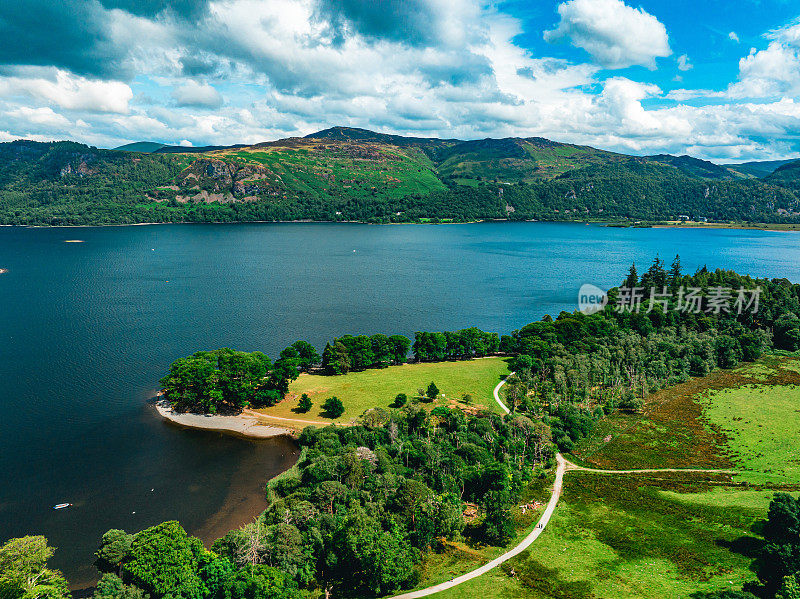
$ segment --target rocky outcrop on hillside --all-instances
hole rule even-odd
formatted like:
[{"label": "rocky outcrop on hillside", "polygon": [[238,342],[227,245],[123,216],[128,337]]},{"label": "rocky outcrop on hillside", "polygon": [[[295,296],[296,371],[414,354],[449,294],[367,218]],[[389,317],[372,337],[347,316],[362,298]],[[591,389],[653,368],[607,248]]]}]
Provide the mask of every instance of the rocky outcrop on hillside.
[{"label": "rocky outcrop on hillside", "polygon": [[185,201],[192,199],[199,201],[232,201],[238,198],[246,199],[268,192],[270,185],[269,181],[274,175],[269,169],[261,165],[251,164],[244,164],[212,158],[202,158],[195,161],[181,172],[177,178],[176,183],[181,190],[195,193],[179,196]]}]

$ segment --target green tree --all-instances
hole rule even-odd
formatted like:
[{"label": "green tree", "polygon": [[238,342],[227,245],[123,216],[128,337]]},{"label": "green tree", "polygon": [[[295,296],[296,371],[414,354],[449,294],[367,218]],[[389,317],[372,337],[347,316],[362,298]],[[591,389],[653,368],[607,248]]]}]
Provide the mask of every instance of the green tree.
[{"label": "green tree", "polygon": [[120,577],[113,573],[108,572],[104,574],[98,583],[93,595],[93,599],[147,599],[150,597],[136,586],[130,585],[125,585]]},{"label": "green tree", "polygon": [[339,375],[346,374],[351,368],[351,363],[347,348],[340,341],[335,341],[333,345],[327,343],[323,352],[322,359],[322,366],[326,374],[331,375]]},{"label": "green tree", "polygon": [[394,364],[401,364],[405,363],[411,346],[411,341],[406,337],[402,335],[391,335],[389,339],[392,349],[392,360]]},{"label": "green tree", "polygon": [[176,599],[202,599],[204,592],[204,585],[198,573],[203,562],[208,560],[209,556],[199,539],[189,536],[177,521],[169,521],[146,529],[135,535],[131,547],[131,558],[122,565],[123,577],[154,597],[162,597],[169,596]]},{"label": "green tree", "polygon": [[279,392],[281,399],[288,391],[288,387],[290,383],[298,378],[299,374],[298,367],[299,369],[300,359],[296,357],[281,357],[273,366],[269,374],[269,386]]},{"label": "green tree", "polygon": [[42,536],[27,536],[8,540],[0,549],[0,599],[62,599],[69,596],[67,582],[59,571],[48,569],[46,564],[54,552],[54,548],[48,546],[47,539]]},{"label": "green tree", "polygon": [[674,293],[679,289],[682,274],[681,269],[681,263],[679,255],[676,255],[671,265],[667,280],[669,286],[672,293]]},{"label": "green tree", "polygon": [[123,530],[116,529],[112,529],[103,534],[100,547],[95,554],[96,558],[95,566],[102,572],[111,572],[119,574],[123,563],[130,558],[132,541],[134,537]]},{"label": "green tree", "polygon": [[208,358],[196,356],[179,359],[172,363],[169,372],[160,382],[164,390],[164,397],[179,411],[195,410],[208,411],[215,405],[213,399],[217,390],[218,373],[214,364]]},{"label": "green tree", "polygon": [[313,405],[313,404],[309,396],[305,393],[303,393],[298,403],[298,407],[297,408],[299,412],[305,413],[309,411]]},{"label": "green tree", "polygon": [[381,367],[387,365],[393,361],[393,349],[391,341],[388,336],[381,334],[375,334],[370,337],[370,341],[373,358],[373,363],[370,365]]},{"label": "green tree", "polygon": [[639,279],[636,268],[634,261],[631,266],[628,274],[623,285],[628,288],[633,288],[639,286]]},{"label": "green tree", "polygon": [[225,597],[232,599],[301,599],[303,596],[299,590],[297,584],[285,573],[275,568],[261,564],[244,568],[236,572],[227,582]]},{"label": "green tree", "polygon": [[328,418],[335,419],[343,415],[345,409],[341,400],[335,396],[333,396],[326,399],[322,405],[323,409],[323,415]]},{"label": "green tree", "polygon": [[795,313],[787,313],[780,316],[776,321],[774,327],[774,343],[777,348],[792,351],[797,351],[800,347],[800,319]]},{"label": "green tree", "polygon": [[664,267],[664,262],[657,255],[650,267],[642,276],[641,281],[641,286],[647,289],[653,287],[660,291],[667,285],[667,274]]},{"label": "green tree", "polygon": [[309,343],[303,340],[299,340],[292,344],[292,346],[298,353],[298,357],[300,358],[300,366],[305,370],[320,363],[321,359],[316,349]]},{"label": "green tree", "polygon": [[226,348],[218,351],[219,385],[222,395],[223,401],[235,409],[240,409],[249,404],[255,392],[267,374],[270,365],[268,358],[259,352],[250,353],[230,350]]},{"label": "green tree", "polygon": [[530,355],[524,354],[520,354],[514,358],[511,362],[510,367],[511,370],[517,372],[530,372],[533,366],[533,359]]},{"label": "green tree", "polygon": [[737,366],[742,356],[742,351],[736,339],[729,335],[720,335],[716,341],[717,364],[722,368],[728,369]]},{"label": "green tree", "polygon": [[398,393],[395,398],[392,405],[396,408],[400,408],[404,406],[407,402],[407,395],[404,393]]},{"label": "green tree", "polygon": [[435,400],[438,396],[440,391],[433,381],[428,386],[426,391],[426,395],[429,401]]},{"label": "green tree", "polygon": [[774,496],[769,507],[767,521],[764,526],[763,533],[766,542],[756,563],[756,571],[759,579],[764,585],[767,596],[772,596],[781,591],[785,583],[787,592],[791,591],[792,581],[786,581],[786,577],[796,577],[800,571],[800,501],[787,493],[778,492]]}]

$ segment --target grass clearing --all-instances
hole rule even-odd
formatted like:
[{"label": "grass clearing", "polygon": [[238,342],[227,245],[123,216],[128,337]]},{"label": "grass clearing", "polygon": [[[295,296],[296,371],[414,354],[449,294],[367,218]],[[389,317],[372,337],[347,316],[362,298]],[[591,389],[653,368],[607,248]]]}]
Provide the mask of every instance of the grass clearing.
[{"label": "grass clearing", "polygon": [[[509,371],[505,358],[489,357],[465,361],[413,364],[408,364],[380,369],[371,369],[339,376],[308,375],[304,374],[291,384],[286,398],[275,406],[257,410],[264,415],[276,417],[315,420],[326,420],[322,413],[322,404],[327,397],[335,396],[342,400],[345,408],[344,415],[330,422],[348,423],[370,408],[379,407],[388,410],[398,393],[406,393],[410,402],[416,395],[419,388],[426,389],[430,382],[434,382],[444,396],[431,403],[422,404],[430,408],[439,405],[469,407],[460,401],[464,394],[470,394],[473,399],[472,406],[476,408],[499,409],[493,399],[492,390]],[[304,393],[308,394],[314,405],[308,413],[295,412],[299,398]]]},{"label": "grass clearing", "polygon": [[749,567],[761,542],[753,526],[763,519],[776,489],[796,493],[800,490],[800,453],[796,441],[800,432],[800,363],[795,356],[772,355],[730,371],[720,370],[648,396],[641,414],[615,414],[602,420],[590,436],[577,445],[572,457],[585,466],[613,469],[644,468],[733,468],[745,471],[734,475],[678,473],[612,475],[572,472],[566,475],[564,495],[547,531],[528,552],[503,567],[506,576],[503,597],[564,598],[690,597],[697,592],[739,588],[754,576]]},{"label": "grass clearing", "polygon": [[[732,546],[749,545],[750,527],[764,515],[767,503],[755,509],[725,507],[678,501],[663,492],[677,493],[688,498],[695,493],[708,493],[709,487],[704,476],[692,474],[626,475],[612,476],[578,472],[568,474],[565,480],[565,491],[552,525],[527,555],[507,565],[517,572],[523,588],[531,590],[530,597],[604,597],[613,598],[636,597],[687,597],[699,590],[706,591],[741,587],[742,583],[753,578],[749,570],[750,558],[740,552],[730,550]],[[725,478],[716,474],[717,483],[723,483]]]},{"label": "grass clearing", "polygon": [[[541,599],[556,597],[562,599],[690,598],[695,592],[740,588],[743,583],[755,577],[749,569],[751,553],[759,540],[750,533],[751,526],[764,516],[770,496],[753,494],[741,505],[730,506],[727,501],[717,502],[716,498],[725,496],[701,476],[685,474],[607,476],[583,472],[570,472],[565,479],[564,495],[547,529],[530,549],[488,574],[437,595],[443,599],[490,597]],[[724,480],[711,481],[724,484]]]},{"label": "grass clearing", "polygon": [[718,370],[705,377],[694,379],[648,396],[642,411],[636,414],[616,413],[602,420],[590,436],[579,443],[573,453],[576,463],[593,467],[613,469],[644,468],[739,468],[751,471],[739,479],[750,483],[800,484],[800,452],[792,446],[800,431],[800,360],[793,356],[772,355],[732,370]]},{"label": "grass clearing", "polygon": [[687,505],[706,506],[724,508],[733,508],[749,510],[754,510],[765,513],[774,494],[774,490],[764,489],[751,490],[747,489],[737,489],[726,487],[713,487],[706,491],[695,493],[680,493],[668,490],[660,490],[658,495],[669,500]]},{"label": "grass clearing", "polygon": [[746,471],[737,475],[737,479],[760,483],[800,483],[800,447],[797,442],[800,437],[800,387],[793,385],[746,385],[741,387],[711,391],[702,395],[698,398],[710,423],[723,431],[735,467]]}]

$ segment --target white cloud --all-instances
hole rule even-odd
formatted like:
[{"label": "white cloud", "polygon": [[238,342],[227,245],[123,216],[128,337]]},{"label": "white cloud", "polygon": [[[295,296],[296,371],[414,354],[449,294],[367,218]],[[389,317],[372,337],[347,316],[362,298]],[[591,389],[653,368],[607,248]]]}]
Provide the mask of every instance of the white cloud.
[{"label": "white cloud", "polygon": [[800,92],[800,22],[796,21],[786,26],[767,32],[766,37],[771,40],[766,48],[762,50],[751,48],[750,53],[739,61],[739,80],[729,87],[728,93],[731,98],[771,98],[789,96],[797,96]]},{"label": "white cloud", "polygon": [[732,31],[728,33],[728,38],[736,43],[740,43],[740,40],[736,32]]},{"label": "white cloud", "polygon": [[[145,40],[123,58],[140,76],[130,83],[90,80],[51,68],[19,68],[0,78],[0,138],[71,139],[106,147],[143,139],[186,145],[250,143],[308,133],[336,124],[363,127],[392,133],[461,138],[536,136],[633,153],[690,153],[707,158],[773,158],[790,153],[800,119],[797,56],[800,34],[792,24],[768,33],[762,46],[741,58],[739,80],[720,90],[677,89],[665,94],[654,85],[629,77],[608,77],[601,67],[654,66],[656,58],[671,55],[665,27],[653,16],[615,0],[573,0],[560,4],[561,23],[546,36],[552,41],[567,39],[590,52],[595,59],[580,64],[531,52],[519,45],[522,22],[479,0],[457,0],[458,19],[451,23],[444,17],[447,0],[430,1],[431,26],[411,41],[401,32],[407,16],[402,5],[393,25],[373,18],[379,14],[363,0],[349,0],[349,11],[334,25],[315,9],[321,0],[214,0],[206,17],[189,25],[166,15],[150,20],[114,10],[110,35],[125,49]],[[692,66],[686,54],[675,59],[681,73]],[[141,101],[132,101],[131,86]],[[412,8],[423,0],[410,0]]]},{"label": "white cloud", "polygon": [[0,97],[26,96],[66,109],[93,112],[127,113],[129,108],[129,102],[133,96],[131,89],[127,84],[116,81],[107,81],[91,80],[73,75],[63,70],[44,69],[31,76],[10,76],[0,77]]},{"label": "white cloud", "polygon": [[70,125],[70,121],[62,115],[55,112],[49,107],[32,108],[25,106],[21,106],[7,111],[7,116],[16,119],[32,124],[49,128],[62,128]]},{"label": "white cloud", "polygon": [[639,64],[652,70],[656,68],[655,58],[670,56],[671,52],[665,27],[658,19],[641,9],[629,7],[621,0],[569,0],[557,6],[561,20],[557,27],[544,33],[545,40],[552,43],[567,39],[573,44],[587,51],[605,68],[623,68]]},{"label": "white cloud", "polygon": [[193,80],[188,80],[187,82],[173,90],[172,95],[179,107],[196,107],[217,108],[222,105],[223,99],[219,92],[212,86],[208,84],[201,84]]}]

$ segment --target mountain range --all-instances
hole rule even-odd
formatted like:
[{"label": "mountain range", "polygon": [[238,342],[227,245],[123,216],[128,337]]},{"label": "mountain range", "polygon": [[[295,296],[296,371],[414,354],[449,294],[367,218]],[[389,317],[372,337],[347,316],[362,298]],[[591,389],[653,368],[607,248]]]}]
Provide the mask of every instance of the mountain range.
[{"label": "mountain range", "polygon": [[779,223],[800,220],[800,160],[726,165],[686,156],[660,155],[640,157],[539,138],[516,138],[468,140],[410,137],[378,133],[363,129],[335,127],[309,135],[256,144],[191,148],[141,141],[108,151],[73,142],[36,142],[22,140],[0,144],[0,224],[101,224],[147,222],[220,222],[266,220],[317,220],[379,222],[466,221],[488,219],[537,220],[611,220],[616,221],[694,219]]}]

